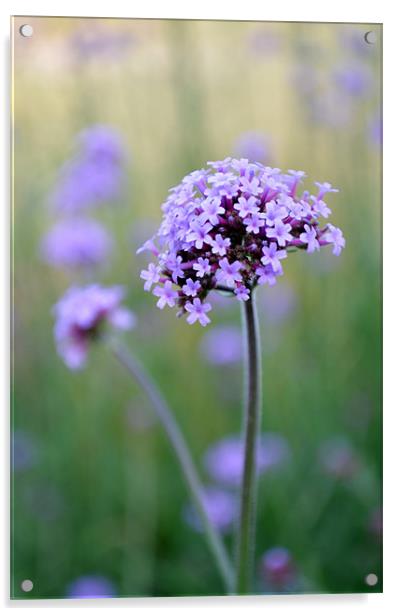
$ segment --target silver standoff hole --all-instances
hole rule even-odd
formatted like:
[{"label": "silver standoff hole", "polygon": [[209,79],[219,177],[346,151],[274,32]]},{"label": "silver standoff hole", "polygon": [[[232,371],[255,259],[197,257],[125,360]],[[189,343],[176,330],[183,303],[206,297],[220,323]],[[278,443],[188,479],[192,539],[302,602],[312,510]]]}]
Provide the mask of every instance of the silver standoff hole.
[{"label": "silver standoff hole", "polygon": [[33,588],[33,583],[31,580],[27,579],[21,583],[21,589],[25,592],[30,592]]},{"label": "silver standoff hole", "polygon": [[378,577],[377,575],[373,573],[370,573],[365,577],[365,581],[368,586],[375,586],[378,582]]},{"label": "silver standoff hole", "polygon": [[371,45],[375,44],[377,40],[376,33],[373,31],[369,31],[365,33],[364,38],[364,39],[367,44]]},{"label": "silver standoff hole", "polygon": [[33,28],[32,26],[28,24],[23,24],[19,29],[20,34],[24,37],[32,37],[33,33]]}]

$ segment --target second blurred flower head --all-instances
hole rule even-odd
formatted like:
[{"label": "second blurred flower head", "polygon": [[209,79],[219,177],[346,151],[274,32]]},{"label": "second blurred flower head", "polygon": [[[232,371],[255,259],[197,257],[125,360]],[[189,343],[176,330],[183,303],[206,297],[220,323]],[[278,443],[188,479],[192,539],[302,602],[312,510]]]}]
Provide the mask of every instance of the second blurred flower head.
[{"label": "second blurred flower head", "polygon": [[54,333],[57,350],[67,366],[73,370],[78,370],[84,367],[87,358],[90,342],[100,335],[103,329],[107,325],[116,329],[125,330],[133,328],[136,320],[133,313],[121,305],[124,294],[123,288],[119,286],[111,287],[103,287],[97,284],[93,284],[83,288],[71,287],[58,302],[54,307],[55,322]]}]

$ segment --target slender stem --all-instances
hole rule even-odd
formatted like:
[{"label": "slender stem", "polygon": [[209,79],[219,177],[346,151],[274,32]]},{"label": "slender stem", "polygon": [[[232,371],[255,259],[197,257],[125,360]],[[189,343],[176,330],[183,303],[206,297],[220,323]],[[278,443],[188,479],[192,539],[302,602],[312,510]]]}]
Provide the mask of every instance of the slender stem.
[{"label": "slender stem", "polygon": [[244,464],[241,488],[240,516],[238,529],[237,546],[237,566],[236,589],[237,594],[244,594],[250,592],[253,573],[256,517],[256,498],[257,486],[256,457],[259,434],[261,399],[261,359],[258,322],[254,295],[252,291],[250,297],[243,305],[243,330],[246,350],[245,357],[245,384],[246,394],[244,422],[244,433],[245,443]]},{"label": "slender stem", "polygon": [[203,489],[189,450],[182,433],[171,410],[152,379],[139,362],[119,341],[113,339],[109,341],[113,354],[143,389],[153,405],[159,420],[163,426],[178,460],[183,474],[200,518],[208,543],[228,593],[233,592],[233,570],[224,545],[221,538],[209,518],[203,503]]}]

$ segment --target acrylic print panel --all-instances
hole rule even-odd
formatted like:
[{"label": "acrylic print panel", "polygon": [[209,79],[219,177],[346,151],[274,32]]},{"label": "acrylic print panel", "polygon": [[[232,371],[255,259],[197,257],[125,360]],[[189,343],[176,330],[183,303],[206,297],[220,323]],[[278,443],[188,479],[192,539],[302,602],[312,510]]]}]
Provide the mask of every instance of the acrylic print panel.
[{"label": "acrylic print panel", "polygon": [[275,23],[21,17],[13,18],[13,155],[14,349],[12,429],[12,598],[119,597],[248,594],[381,592],[382,586],[381,553],[381,25],[366,24]]}]

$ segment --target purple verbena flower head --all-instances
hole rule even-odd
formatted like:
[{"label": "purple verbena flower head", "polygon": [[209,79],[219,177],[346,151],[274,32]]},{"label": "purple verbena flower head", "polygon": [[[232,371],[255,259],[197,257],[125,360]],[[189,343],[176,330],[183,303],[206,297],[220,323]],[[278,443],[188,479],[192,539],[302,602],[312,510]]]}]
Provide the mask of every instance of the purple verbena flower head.
[{"label": "purple verbena flower head", "polygon": [[55,319],[54,335],[58,353],[70,370],[79,370],[85,365],[90,344],[102,331],[106,324],[116,329],[126,330],[132,328],[135,324],[135,315],[120,304],[124,296],[123,287],[103,287],[97,284],[93,284],[85,287],[71,287],[53,308]]},{"label": "purple verbena flower head", "polygon": [[[242,439],[239,435],[232,435],[224,438],[210,447],[206,453],[204,459],[204,463],[209,475],[213,480],[228,486],[235,487],[239,487],[242,477],[244,458],[244,445]],[[289,448],[287,442],[282,436],[272,433],[265,433],[260,437],[257,453],[257,472],[259,475],[285,462],[289,456]]]},{"label": "purple verbena flower head", "polygon": [[323,226],[320,220],[331,213],[324,200],[326,193],[337,192],[329,183],[318,183],[314,196],[308,191],[300,193],[300,186],[305,176],[303,171],[290,170],[286,172],[244,159],[227,158],[223,160],[208,163],[206,168],[195,171],[184,177],[181,183],[170,190],[170,194],[162,206],[163,219],[157,234],[144,244],[143,249],[150,251],[157,259],[140,275],[145,281],[145,289],[150,290],[153,283],[159,284],[152,292],[159,298],[157,307],[177,306],[179,316],[186,314],[188,322],[205,325],[211,321],[207,315],[212,306],[204,301],[212,290],[228,291],[239,301],[246,301],[255,287],[262,284],[275,285],[277,277],[283,275],[282,260],[287,257],[287,252],[300,249],[312,252],[327,244],[333,244],[333,253],[338,255],[345,243],[341,231],[331,225]]},{"label": "purple verbena flower head", "polygon": [[109,256],[112,245],[112,241],[106,229],[99,223],[95,221],[87,219],[73,217],[59,222],[54,225],[44,237],[41,244],[41,253],[44,260],[55,268],[87,268],[98,265],[104,261]]},{"label": "purple verbena flower head", "polygon": [[75,214],[87,209],[113,201],[119,197],[121,190],[123,178],[123,163],[125,154],[120,135],[111,128],[103,126],[95,126],[82,131],[77,138],[78,149],[75,156],[62,166],[59,178],[51,197],[51,201],[59,212],[70,214]]},{"label": "purple verbena flower head", "polygon": [[86,575],[78,578],[71,582],[67,588],[66,596],[72,598],[100,598],[115,597],[117,593],[114,584],[104,576],[100,575]]},{"label": "purple verbena flower head", "polygon": [[[230,531],[237,518],[238,512],[238,502],[236,496],[225,490],[213,486],[209,486],[203,489],[202,495],[202,499],[205,510],[211,522],[220,532],[225,533]],[[183,516],[185,520],[192,528],[198,532],[202,532],[202,526],[201,521],[191,505],[187,505],[183,511]]]}]

